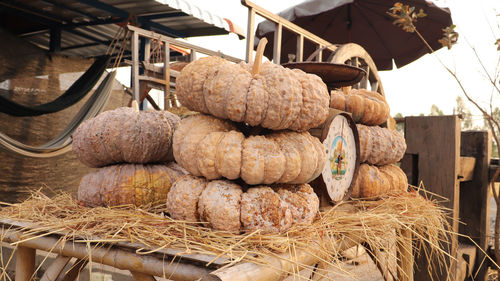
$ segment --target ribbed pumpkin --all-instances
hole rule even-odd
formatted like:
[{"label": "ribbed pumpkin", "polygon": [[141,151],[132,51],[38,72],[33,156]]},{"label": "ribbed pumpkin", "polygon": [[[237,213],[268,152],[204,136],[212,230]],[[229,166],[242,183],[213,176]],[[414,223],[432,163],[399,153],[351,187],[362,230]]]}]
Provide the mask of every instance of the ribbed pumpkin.
[{"label": "ribbed pumpkin", "polygon": [[311,224],[319,211],[319,199],[309,184],[293,185],[260,186],[248,188],[245,192],[240,185],[227,180],[218,180],[208,181],[203,178],[187,175],[176,181],[169,192],[166,207],[171,217],[178,220],[184,220],[193,222],[201,221],[211,228],[236,233],[243,231],[253,231],[259,229],[263,233],[279,233],[287,230],[294,224]]},{"label": "ribbed pumpkin", "polygon": [[173,160],[171,146],[173,133],[181,118],[167,111],[139,111],[135,109],[126,107],[122,107],[114,110],[103,112],[94,118],[87,120],[81,124],[73,134],[73,150],[81,162],[90,167],[100,167],[111,164],[118,163],[146,163],[165,162]]},{"label": "ribbed pumpkin", "polygon": [[387,121],[389,114],[389,107],[384,97],[376,92],[363,89],[353,89],[347,92],[339,91],[331,91],[330,107],[352,113],[353,120],[357,123],[360,123],[366,125],[380,125]]},{"label": "ribbed pumpkin", "polygon": [[380,197],[392,193],[397,193],[406,192],[407,190],[408,183],[406,175],[398,166],[392,164],[379,167],[367,164],[360,164],[359,170],[357,178],[356,178],[351,197],[356,198],[369,198]]},{"label": "ribbed pumpkin", "polygon": [[365,162],[376,165],[386,165],[395,163],[402,159],[406,150],[406,143],[404,137],[398,131],[376,126],[365,126],[357,123],[357,127],[360,143],[360,162]]},{"label": "ribbed pumpkin", "polygon": [[174,135],[173,147],[175,160],[193,175],[198,176],[203,176],[208,179],[217,179],[223,177],[230,179],[242,178],[248,184],[295,183],[307,183],[319,176],[326,162],[326,155],[322,144],[317,138],[313,137],[307,132],[302,133],[290,131],[276,132],[266,135],[251,135],[247,137],[241,132],[232,123],[209,116],[200,114],[188,117],[182,120]]},{"label": "ribbed pumpkin", "polygon": [[229,119],[236,122],[244,122],[252,126],[260,126],[274,130],[289,129],[299,131],[304,131],[322,124],[328,116],[329,95],[326,86],[318,76],[306,73],[300,70],[293,70],[268,62],[263,63],[260,68],[245,63],[235,64],[218,57],[205,57],[190,63],[182,70],[177,80],[177,95],[181,104],[192,110],[212,115],[222,119]]},{"label": "ribbed pumpkin", "polygon": [[174,163],[169,165],[153,165],[127,164],[113,165],[101,168],[96,171],[84,176],[81,181],[78,190],[78,199],[87,206],[108,206],[125,205],[129,204],[139,206],[148,204],[163,203],[167,199],[167,195],[173,183],[179,178],[187,173],[175,163]]}]

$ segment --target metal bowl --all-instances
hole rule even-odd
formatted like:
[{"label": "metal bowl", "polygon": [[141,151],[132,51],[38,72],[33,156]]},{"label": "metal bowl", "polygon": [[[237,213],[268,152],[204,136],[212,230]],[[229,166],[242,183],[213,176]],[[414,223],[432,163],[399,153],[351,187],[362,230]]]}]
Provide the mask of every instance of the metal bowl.
[{"label": "metal bowl", "polygon": [[282,66],[293,69],[295,68],[303,70],[304,72],[318,75],[329,88],[336,88],[344,86],[350,86],[355,84],[362,80],[365,75],[366,75],[366,71],[360,68],[348,65],[335,63],[319,62],[312,62],[309,61],[305,62],[300,62],[286,63],[282,64]]}]

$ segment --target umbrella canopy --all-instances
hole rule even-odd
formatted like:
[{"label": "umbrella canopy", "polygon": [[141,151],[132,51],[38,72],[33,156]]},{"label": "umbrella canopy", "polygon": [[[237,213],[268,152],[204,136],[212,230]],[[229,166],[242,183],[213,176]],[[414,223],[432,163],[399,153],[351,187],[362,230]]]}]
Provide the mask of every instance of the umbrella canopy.
[{"label": "umbrella canopy", "polygon": [[[387,14],[390,8],[394,6],[395,0],[312,0],[300,4],[283,11],[278,15],[330,42],[335,44],[356,43],[364,47],[373,59],[379,70],[392,70],[393,60],[398,68],[407,64],[430,52],[416,34],[403,31],[400,27],[393,25],[394,18]],[[437,41],[443,37],[443,28],[452,25],[451,12],[446,8],[440,8],[433,4],[424,0],[406,0],[403,4],[415,7],[417,11],[422,8],[427,15],[423,18],[419,18],[415,25],[417,29],[434,50],[441,48],[441,44]],[[282,36],[281,62],[288,62],[288,54],[296,54],[296,36],[284,28]],[[266,37],[272,47],[275,24],[265,20],[259,24],[256,31],[256,38]],[[305,42],[304,47],[305,58],[317,48],[311,43]],[[272,58],[272,48],[267,48],[265,54],[267,58]],[[327,57],[328,53],[324,53],[323,57]]]}]

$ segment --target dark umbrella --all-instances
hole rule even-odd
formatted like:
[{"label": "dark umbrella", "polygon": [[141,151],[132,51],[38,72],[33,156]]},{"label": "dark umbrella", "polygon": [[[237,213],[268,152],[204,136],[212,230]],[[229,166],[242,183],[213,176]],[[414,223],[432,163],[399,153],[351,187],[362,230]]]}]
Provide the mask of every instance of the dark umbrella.
[{"label": "dark umbrella", "polygon": [[[379,70],[391,70],[393,65],[392,59],[398,68],[407,64],[430,52],[416,33],[408,33],[393,24],[394,19],[387,13],[396,1],[392,0],[314,0],[305,2],[290,8],[278,14],[282,17],[328,41],[335,44],[356,43],[364,47],[373,59]],[[440,8],[433,4],[424,0],[409,0],[399,2],[414,7],[416,11],[423,9],[427,16],[423,18],[419,18],[415,25],[417,29],[434,50],[441,48],[441,44],[437,41],[443,37],[442,29],[453,24],[449,8]],[[281,62],[288,62],[288,54],[296,54],[296,36],[284,29],[282,35]],[[274,23],[265,21],[258,25],[256,32],[256,38],[266,37],[269,41],[269,46],[273,45]],[[311,43],[304,43],[304,49],[305,59],[317,48]],[[267,58],[272,58],[272,48],[267,48],[265,54]]]}]

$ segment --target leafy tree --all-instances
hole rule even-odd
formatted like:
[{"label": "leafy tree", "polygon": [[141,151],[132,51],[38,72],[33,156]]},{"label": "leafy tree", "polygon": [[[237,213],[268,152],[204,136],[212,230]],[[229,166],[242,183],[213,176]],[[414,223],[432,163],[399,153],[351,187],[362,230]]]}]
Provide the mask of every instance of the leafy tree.
[{"label": "leafy tree", "polygon": [[437,105],[433,104],[431,107],[430,114],[430,116],[440,116],[444,115],[442,110],[440,109],[439,108]]},{"label": "leafy tree", "polygon": [[462,115],[462,122],[461,124],[462,130],[469,130],[474,128],[473,123],[471,111],[469,109],[466,105],[465,102],[461,96],[457,96],[456,101],[456,106],[454,110],[455,114]]},{"label": "leafy tree", "polygon": [[[403,134],[404,134],[404,123],[396,123],[396,130]],[[404,116],[403,117],[402,113],[398,113],[394,115],[394,118],[403,118]]]}]

